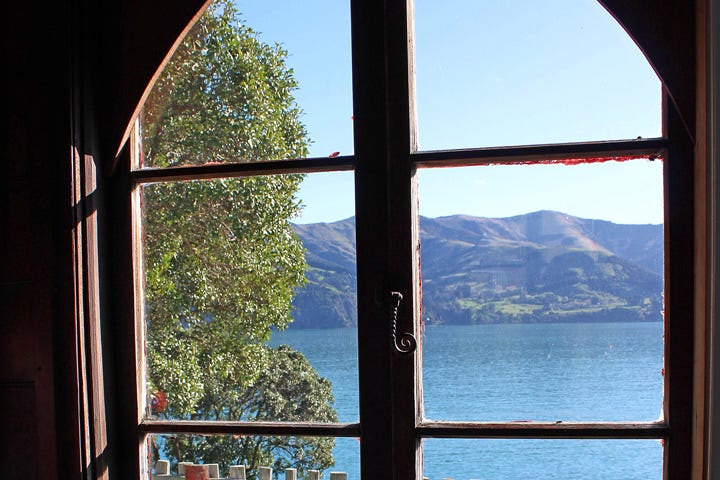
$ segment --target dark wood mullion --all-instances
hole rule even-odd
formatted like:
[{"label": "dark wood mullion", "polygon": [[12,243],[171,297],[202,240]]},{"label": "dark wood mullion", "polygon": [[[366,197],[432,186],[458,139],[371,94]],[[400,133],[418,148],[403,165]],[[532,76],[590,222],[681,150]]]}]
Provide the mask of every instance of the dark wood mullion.
[{"label": "dark wood mullion", "polygon": [[351,6],[353,82],[355,175],[357,249],[356,253],[357,273],[359,394],[361,478],[365,480],[388,479],[392,470],[391,377],[387,317],[379,298],[380,288],[385,280],[389,261],[387,237],[389,226],[386,158],[387,152],[385,60],[384,0],[352,0]]},{"label": "dark wood mullion", "polygon": [[140,432],[159,434],[177,433],[207,435],[252,435],[283,436],[292,435],[334,437],[360,437],[360,425],[356,423],[323,423],[301,422],[286,423],[280,422],[233,422],[199,421],[145,420],[139,426]]},{"label": "dark wood mullion", "polygon": [[425,168],[495,164],[530,163],[559,160],[591,158],[602,158],[636,156],[662,157],[668,146],[668,141],[663,138],[623,141],[593,142],[578,143],[534,145],[510,147],[500,147],[421,152],[412,154],[411,158],[416,166]]},{"label": "dark wood mullion", "polygon": [[608,439],[659,439],[668,437],[670,430],[669,426],[663,422],[645,423],[579,423],[575,422],[561,423],[525,422],[486,423],[480,422],[424,422],[416,428],[417,434],[424,438],[534,438],[541,439],[546,438],[571,439],[575,438]]},{"label": "dark wood mullion", "polygon": [[667,161],[664,162],[665,196],[665,400],[665,417],[670,427],[670,433],[665,445],[664,460],[665,480],[671,480],[688,478],[692,468],[693,427],[694,423],[693,408],[695,297],[695,235],[694,172],[695,166],[694,145],[674,105],[664,94],[664,104],[665,117],[664,128],[670,143]]},{"label": "dark wood mullion", "polygon": [[344,156],[332,158],[298,159],[244,163],[231,163],[144,169],[131,172],[131,178],[135,184],[142,183],[161,182],[250,176],[299,173],[310,173],[352,170],[354,165],[354,156]]},{"label": "dark wood mullion", "polygon": [[[417,180],[409,152],[415,151],[414,104],[410,78],[412,61],[411,52],[413,42],[411,20],[412,0],[395,0],[386,2],[386,39],[388,96],[387,100],[388,118],[388,213],[390,221],[390,256],[388,288],[404,295],[398,313],[396,334],[398,339],[407,333],[412,334],[419,344],[420,293],[419,288],[419,242],[417,200]],[[420,415],[416,375],[419,371],[418,352],[400,353],[393,348],[391,360],[393,405],[392,410],[393,436],[393,479],[422,479],[422,461],[420,453],[420,440],[415,433],[415,427]]]}]

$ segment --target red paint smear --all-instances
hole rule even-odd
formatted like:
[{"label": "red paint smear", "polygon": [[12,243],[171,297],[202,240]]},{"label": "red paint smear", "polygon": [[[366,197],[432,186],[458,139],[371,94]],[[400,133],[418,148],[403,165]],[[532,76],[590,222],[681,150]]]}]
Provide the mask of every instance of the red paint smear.
[{"label": "red paint smear", "polygon": [[649,160],[658,160],[663,161],[662,157],[655,154],[647,154],[645,155],[619,156],[599,157],[577,158],[558,159],[546,160],[535,160],[523,162],[518,162],[513,164],[520,165],[552,164],[573,165],[597,163],[601,163],[610,161],[621,162],[644,159]]}]

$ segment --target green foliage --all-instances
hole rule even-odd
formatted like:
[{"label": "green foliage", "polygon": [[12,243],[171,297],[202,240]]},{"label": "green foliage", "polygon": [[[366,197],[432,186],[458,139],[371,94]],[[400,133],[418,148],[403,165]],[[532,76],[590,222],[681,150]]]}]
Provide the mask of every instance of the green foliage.
[{"label": "green foliage", "polygon": [[299,181],[298,176],[285,176],[158,184],[147,187],[144,192],[145,225],[146,297],[148,356],[150,380],[154,387],[169,394],[168,415],[177,418],[208,418],[208,412],[197,411],[197,406],[205,394],[229,385],[249,385],[268,362],[262,346],[268,339],[272,328],[284,329],[291,321],[291,302],[296,287],[304,282],[305,261],[301,243],[293,233],[288,220],[297,209],[293,194]]},{"label": "green foliage", "polygon": [[142,126],[144,165],[155,167],[233,161],[246,161],[303,157],[307,155],[306,131],[299,119],[301,113],[294,100],[292,93],[297,86],[293,73],[285,64],[287,52],[278,45],[271,46],[263,43],[252,29],[242,23],[233,2],[226,0],[216,0],[190,30],[161,74],[144,106]]},{"label": "green foliage", "polygon": [[[332,406],[333,396],[330,382],[317,374],[303,355],[284,345],[275,349],[263,347],[268,357],[268,367],[263,370],[250,388],[238,389],[234,393],[233,401],[225,403],[223,408],[212,412],[213,418],[221,420],[276,421],[308,421],[337,422],[337,415]],[[178,436],[169,438],[166,444],[166,450],[172,460],[203,461],[207,462],[211,459],[219,464],[223,472],[231,464],[249,464],[254,471],[257,466],[272,466],[276,472],[289,468],[297,468],[302,477],[308,469],[325,469],[335,464],[331,454],[334,443],[334,438],[234,436],[197,437]],[[201,409],[215,410],[222,402],[209,400],[200,404]]]},{"label": "green foliage", "polygon": [[[306,265],[303,246],[288,222],[299,213],[299,201],[294,197],[303,175],[274,175],[202,181],[168,182],[143,187],[147,377],[151,415],[172,419],[336,421],[330,383],[319,377],[302,355],[288,348],[272,349],[265,346],[273,329],[285,329],[292,320],[291,303],[297,287],[304,284]],[[159,78],[144,107],[142,122],[143,166],[162,167],[215,162],[265,160],[306,157],[308,141],[291,91],[297,86],[280,47],[263,44],[252,30],[242,23],[232,2],[224,0],[213,3],[185,38]],[[332,439],[224,437],[177,437],[164,442],[164,452],[176,461],[191,460],[222,464],[293,466],[302,470],[332,465]]]}]

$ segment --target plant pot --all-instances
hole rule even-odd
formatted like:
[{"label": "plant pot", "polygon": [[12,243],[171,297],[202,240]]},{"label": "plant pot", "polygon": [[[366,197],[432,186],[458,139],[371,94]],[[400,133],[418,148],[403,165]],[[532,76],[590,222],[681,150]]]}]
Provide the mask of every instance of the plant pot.
[{"label": "plant pot", "polygon": [[185,480],[209,480],[209,469],[207,465],[185,465]]}]

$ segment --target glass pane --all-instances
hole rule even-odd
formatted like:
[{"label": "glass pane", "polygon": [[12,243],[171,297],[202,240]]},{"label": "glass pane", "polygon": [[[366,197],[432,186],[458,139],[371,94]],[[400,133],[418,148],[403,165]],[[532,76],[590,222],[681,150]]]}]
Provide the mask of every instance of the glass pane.
[{"label": "glass pane", "polygon": [[[210,470],[210,478],[246,478],[250,480],[260,479],[259,471],[262,467],[272,469],[272,479],[289,479],[293,478],[301,479],[308,478],[308,471],[317,470],[324,479],[328,479],[331,472],[344,472],[349,480],[360,480],[359,442],[354,438],[280,436],[276,437],[228,435],[221,436],[161,435],[148,435],[149,462],[148,470],[155,475],[169,474],[173,476],[182,476],[187,465],[207,465]],[[286,469],[294,469],[295,473],[286,473]],[[245,477],[240,476],[241,472],[245,472]]]},{"label": "glass pane", "polygon": [[335,402],[335,408],[340,422],[356,422],[358,418],[358,381],[357,348],[357,328],[292,328],[287,330],[275,333],[269,342],[271,346],[287,345],[294,349],[303,353],[319,375],[326,378],[332,383]]},{"label": "glass pane", "polygon": [[[296,224],[303,201],[297,187],[308,178],[301,175],[277,175],[206,181],[175,182],[143,186],[146,345],[148,417],[175,419],[268,421],[338,421],[338,411],[343,411],[343,421],[357,420],[357,373],[352,374],[334,397],[336,389],[326,374],[336,375],[326,362],[332,358],[342,361],[346,369],[356,369],[357,349],[354,329],[345,331],[332,330],[324,341],[287,346],[288,342],[274,338],[287,328],[331,327],[322,312],[339,312],[338,302],[349,305],[343,311],[348,319],[355,322],[355,266],[354,247],[342,258],[345,271],[326,261],[333,256],[321,251],[322,233],[312,233],[307,225]],[[348,232],[354,232],[353,218],[340,222]]]},{"label": "glass pane", "polygon": [[528,165],[475,167],[419,171],[421,257],[423,281],[423,380],[426,418],[449,420],[512,421],[655,421],[661,414],[663,394],[663,280],[662,161],[638,160],[574,165]]},{"label": "glass pane", "polygon": [[639,49],[616,21],[594,0],[556,0],[541,2],[526,0],[491,2],[456,0],[441,2],[430,0],[415,0],[416,88],[419,142],[420,150],[626,139],[657,137],[661,135],[661,92],[659,80]]},{"label": "glass pane", "polygon": [[140,167],[160,167],[227,162],[243,162],[352,154],[352,97],[351,88],[349,2],[320,1],[310,4],[288,0],[232,2],[228,0],[216,0],[191,29],[160,75],[144,105],[141,116],[142,156]]},{"label": "glass pane", "polygon": [[597,480],[615,479],[632,480],[660,480],[662,476],[662,462],[663,448],[660,440],[500,440],[424,439],[424,476],[432,480],[451,478],[460,480],[471,479],[496,480],[517,479],[551,480],[568,479]]},{"label": "glass pane", "polygon": [[321,375],[332,382],[339,422],[354,422],[358,421],[357,317],[354,209],[352,198],[346,194],[353,191],[353,175],[349,171],[307,175],[298,192],[305,205],[294,229],[304,245],[308,268],[306,275],[308,283],[298,290],[293,306],[294,321],[287,330],[275,333],[270,341],[271,346],[285,344],[303,353]]}]

